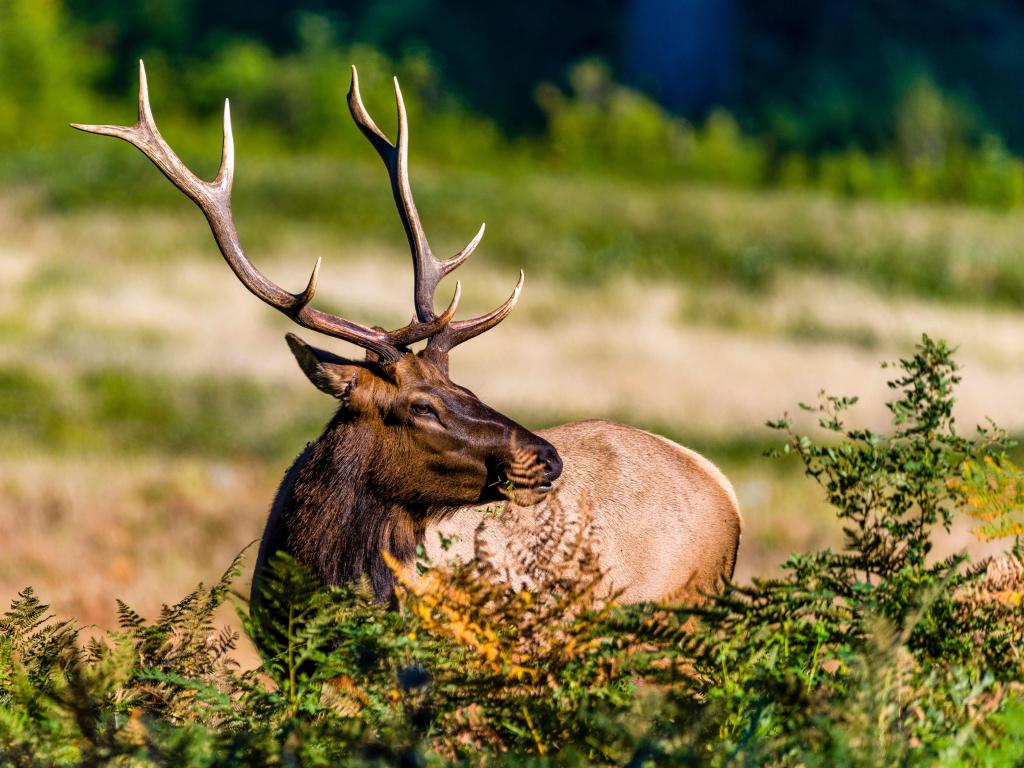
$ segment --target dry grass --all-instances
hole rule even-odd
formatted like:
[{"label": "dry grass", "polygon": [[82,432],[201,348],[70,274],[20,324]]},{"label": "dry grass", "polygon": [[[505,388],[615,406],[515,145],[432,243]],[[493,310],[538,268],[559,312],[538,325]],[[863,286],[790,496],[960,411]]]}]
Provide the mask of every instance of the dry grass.
[{"label": "dry grass", "polygon": [[[488,402],[534,426],[575,417],[609,417],[680,434],[711,435],[719,442],[773,439],[760,425],[822,389],[863,396],[858,416],[876,428],[887,422],[885,376],[877,361],[906,353],[922,331],[960,345],[964,374],[958,416],[966,426],[990,416],[1013,431],[1024,431],[1024,313],[887,297],[838,278],[795,276],[762,293],[622,279],[576,288],[530,273],[519,309],[501,328],[457,351],[452,375]],[[255,381],[271,386],[286,410],[321,408],[326,422],[331,403],[316,399],[281,339],[289,324],[244,291],[219,259],[192,209],[122,219],[108,214],[48,215],[0,198],[0,371],[13,365],[38,371],[58,389],[79,372],[106,366],[160,376],[172,384],[192,374]],[[0,428],[0,600],[30,582],[61,612],[106,626],[113,620],[115,595],[148,614],[198,581],[214,579],[236,552],[259,535],[267,507],[286,463],[224,455],[215,459],[175,455],[51,455],[45,445],[3,444]],[[301,286],[316,255],[325,257],[319,304],[367,323],[398,325],[409,319],[411,279],[404,252],[374,243],[342,244],[306,226],[283,233],[257,262],[284,286]],[[741,578],[770,571],[790,551],[838,541],[813,484],[752,450],[717,457],[736,485],[746,523],[738,573]],[[486,245],[463,273],[465,313],[496,305],[511,287],[515,274],[489,265]],[[978,238],[978,217],[951,217],[949,237]],[[912,214],[899,225],[910,238],[920,225]],[[962,547],[969,537],[959,530],[942,551]],[[302,448],[298,443],[281,447],[283,456]],[[747,229],[761,221],[753,209]]]},{"label": "dry grass", "polygon": [[191,459],[122,460],[106,457],[102,459],[7,458],[0,469],[0,536],[4,543],[4,556],[0,564],[0,591],[5,599],[30,582],[65,614],[74,615],[87,622],[110,623],[115,595],[151,614],[160,604],[154,597],[169,601],[189,591],[197,580],[215,581],[233,556],[259,536],[274,489],[274,477],[267,467],[244,464],[211,464]]},{"label": "dry grass", "polygon": [[[1024,431],[1024,412],[1014,396],[1024,389],[1024,313],[883,297],[837,279],[798,277],[765,294],[687,289],[685,285],[617,280],[608,285],[575,288],[531,274],[515,317],[483,340],[461,347],[453,362],[454,376],[498,407],[536,417],[611,415],[684,433],[749,433],[799,400],[811,400],[819,388],[862,395],[864,420],[876,426],[886,423],[884,377],[877,361],[908,352],[922,331],[960,345],[965,371],[958,416],[969,425],[990,417],[1011,430]],[[17,218],[9,202],[0,206],[0,225],[11,238],[0,251],[0,324],[19,331],[0,336],[0,364],[29,363],[58,375],[72,369],[106,364],[177,374],[198,372],[253,377],[296,390],[307,388],[281,339],[289,323],[249,296],[225,267],[193,216],[150,216],[130,224],[99,216]],[[343,246],[304,228],[281,238],[283,247],[259,258],[260,265],[284,286],[303,285],[314,254],[325,256],[319,303],[365,322],[398,325],[408,320],[411,282],[406,254],[372,245]],[[508,292],[515,275],[486,266],[486,249],[463,274],[465,313],[492,307]],[[158,232],[161,251],[174,257],[154,258],[137,236],[140,231]]]}]

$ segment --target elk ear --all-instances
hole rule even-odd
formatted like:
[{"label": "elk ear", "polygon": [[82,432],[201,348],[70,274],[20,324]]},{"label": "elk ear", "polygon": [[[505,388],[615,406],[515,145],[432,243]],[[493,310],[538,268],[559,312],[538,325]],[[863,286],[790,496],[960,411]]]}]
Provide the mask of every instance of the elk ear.
[{"label": "elk ear", "polygon": [[356,376],[364,366],[356,362],[347,360],[327,351],[312,347],[294,334],[287,333],[286,340],[300,367],[312,383],[320,390],[341,400],[346,400],[354,385]]}]

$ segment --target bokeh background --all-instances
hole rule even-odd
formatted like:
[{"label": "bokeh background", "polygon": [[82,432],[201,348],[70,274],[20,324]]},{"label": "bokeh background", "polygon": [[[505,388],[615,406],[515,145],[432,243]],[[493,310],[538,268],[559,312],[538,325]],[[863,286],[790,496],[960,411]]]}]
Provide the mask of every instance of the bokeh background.
[{"label": "bokeh background", "polygon": [[[317,256],[324,257],[318,305],[364,323],[398,327],[411,315],[412,269],[383,168],[346,113],[348,67],[358,64],[365,100],[386,133],[395,128],[389,76],[399,75],[411,116],[411,180],[434,250],[453,254],[487,221],[485,242],[461,272],[464,313],[496,306],[525,267],[526,290],[511,319],[453,355],[453,378],[534,429],[579,417],[608,417],[652,429],[705,452],[733,478],[747,519],[738,575],[772,574],[788,552],[839,540],[815,486],[792,463],[763,456],[782,439],[763,424],[815,399],[820,389],[862,397],[855,417],[873,428],[887,424],[884,360],[907,355],[923,331],[957,345],[964,369],[958,417],[964,431],[990,417],[1013,433],[1024,432],[1024,5],[1011,2],[668,0],[485,3],[445,0],[279,2],[171,0],[0,0],[0,600],[31,583],[62,614],[110,626],[119,596],[147,615],[222,572],[233,555],[259,536],[276,485],[293,457],[330,417],[333,404],[307,384],[282,341],[289,322],[248,294],[223,264],[200,213],[137,152],[121,142],[72,132],[68,122],[133,122],[138,58],[146,59],[154,110],[164,135],[193,169],[210,178],[219,160],[221,99],[231,97],[237,150],[235,215],[250,258],[281,285],[298,290]],[[957,524],[943,551],[969,545],[967,525]]]}]

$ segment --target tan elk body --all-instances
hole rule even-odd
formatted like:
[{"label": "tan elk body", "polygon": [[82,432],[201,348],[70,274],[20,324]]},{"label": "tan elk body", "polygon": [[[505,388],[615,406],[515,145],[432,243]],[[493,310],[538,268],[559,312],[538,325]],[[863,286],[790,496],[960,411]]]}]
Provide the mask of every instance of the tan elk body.
[{"label": "tan elk body", "polygon": [[[604,421],[577,422],[534,433],[498,412],[448,378],[449,350],[499,324],[516,305],[524,277],[504,304],[478,319],[454,320],[462,289],[457,282],[451,305],[439,315],[433,306],[437,284],[474,252],[484,229],[459,253],[444,261],[433,256],[413,200],[408,174],[408,133],[405,109],[397,82],[398,138],[393,145],[369,116],[361,101],[355,69],[348,101],[354,120],[385,163],[413,258],[415,318],[396,331],[370,328],[309,306],[317,286],[319,258],[305,290],[293,294],[276,285],[251,263],[242,248],[230,209],[235,157],[227,102],[221,168],[213,182],[204,182],[189,171],[159,133],[150,108],[144,68],[140,65],[139,113],[134,126],[74,125],[81,130],[121,138],[137,147],[204,212],[224,259],[247,289],[303,327],[352,343],[366,350],[366,360],[350,360],[313,347],[290,333],[287,340],[302,370],[316,387],[339,400],[338,411],[321,436],[303,451],[287,473],[271,509],[254,574],[254,600],[261,572],[272,554],[283,549],[331,584],[367,575],[379,600],[391,599],[396,579],[381,555],[386,551],[403,567],[411,569],[419,543],[437,560],[472,557],[474,542],[485,542],[513,583],[529,585],[529,573],[516,562],[520,532],[542,518],[541,510],[558,509],[566,526],[585,512],[605,587],[626,601],[688,599],[713,589],[733,572],[740,535],[740,515],[735,495],[726,477],[709,460],[664,438],[636,429]],[[443,550],[438,533],[455,540],[452,548]],[[484,513],[497,504],[504,513]],[[427,342],[418,352],[410,345]]]},{"label": "tan elk body", "polygon": [[[564,462],[564,471],[555,484],[560,512],[570,519],[569,526],[590,523],[593,548],[604,575],[603,590],[624,602],[692,600],[715,589],[724,575],[732,575],[742,530],[738,502],[728,479],[710,460],[661,436],[602,420],[587,420],[536,432],[555,446]],[[478,542],[483,542],[495,565],[506,572],[515,586],[532,587],[530,575],[519,568],[512,543],[526,529],[534,528],[538,504],[495,514],[493,504],[462,509],[427,531],[425,541],[428,559],[435,563],[471,560]]]}]

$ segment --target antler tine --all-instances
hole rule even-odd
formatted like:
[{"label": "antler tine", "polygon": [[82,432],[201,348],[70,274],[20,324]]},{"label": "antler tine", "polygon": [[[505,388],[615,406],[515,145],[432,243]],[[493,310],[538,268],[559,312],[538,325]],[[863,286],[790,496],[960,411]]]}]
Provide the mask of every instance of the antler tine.
[{"label": "antler tine", "polygon": [[152,114],[144,64],[140,59],[138,116],[136,124],[129,126],[72,124],[74,128],[87,132],[117,137],[130,143],[143,152],[169,180],[202,210],[225,260],[244,286],[261,300],[290,317],[299,325],[321,333],[345,340],[376,353],[382,361],[393,362],[403,354],[402,347],[431,336],[446,325],[457,304],[459,296],[455,296],[452,307],[440,318],[430,317],[427,321],[411,324],[393,335],[385,331],[369,328],[307,306],[315,294],[321,262],[318,258],[305,289],[300,293],[292,294],[269,280],[250,262],[240,243],[231,208],[231,194],[234,170],[234,146],[229,102],[225,100],[221,165],[214,181],[205,182],[192,173],[162,137]]},{"label": "antler tine", "polygon": [[521,269],[519,279],[512,293],[504,303],[488,314],[469,320],[452,322],[430,339],[427,346],[440,351],[447,352],[456,346],[477,336],[499,324],[509,315],[516,305],[520,296],[525,277],[524,273]]},{"label": "antler tine", "polygon": [[144,64],[140,59],[139,73],[138,119],[133,126],[70,124],[76,129],[97,134],[117,137],[130,143],[138,148],[183,192],[201,207],[212,195],[214,188],[229,192],[233,181],[234,151],[228,103],[225,103],[224,138],[221,165],[215,181],[210,184],[202,181],[191,172],[163,139],[153,118],[149,99],[147,78]]},{"label": "antler tine", "polygon": [[451,258],[442,263],[443,275],[446,275],[466,261],[473,253],[476,249],[485,233],[486,224],[482,223],[480,228],[477,233],[465,247]]},{"label": "antler tine", "polygon": [[473,252],[483,234],[483,226],[468,246],[451,258],[444,261],[439,260],[433,255],[415,204],[408,173],[408,118],[398,79],[393,79],[398,120],[396,142],[392,144],[373,120],[362,101],[357,70],[353,65],[351,86],[348,95],[348,102],[354,121],[376,150],[387,168],[395,201],[409,244],[413,259],[415,276],[414,301],[418,318],[424,322],[438,318],[434,308],[434,296],[440,280],[465,261]]}]

